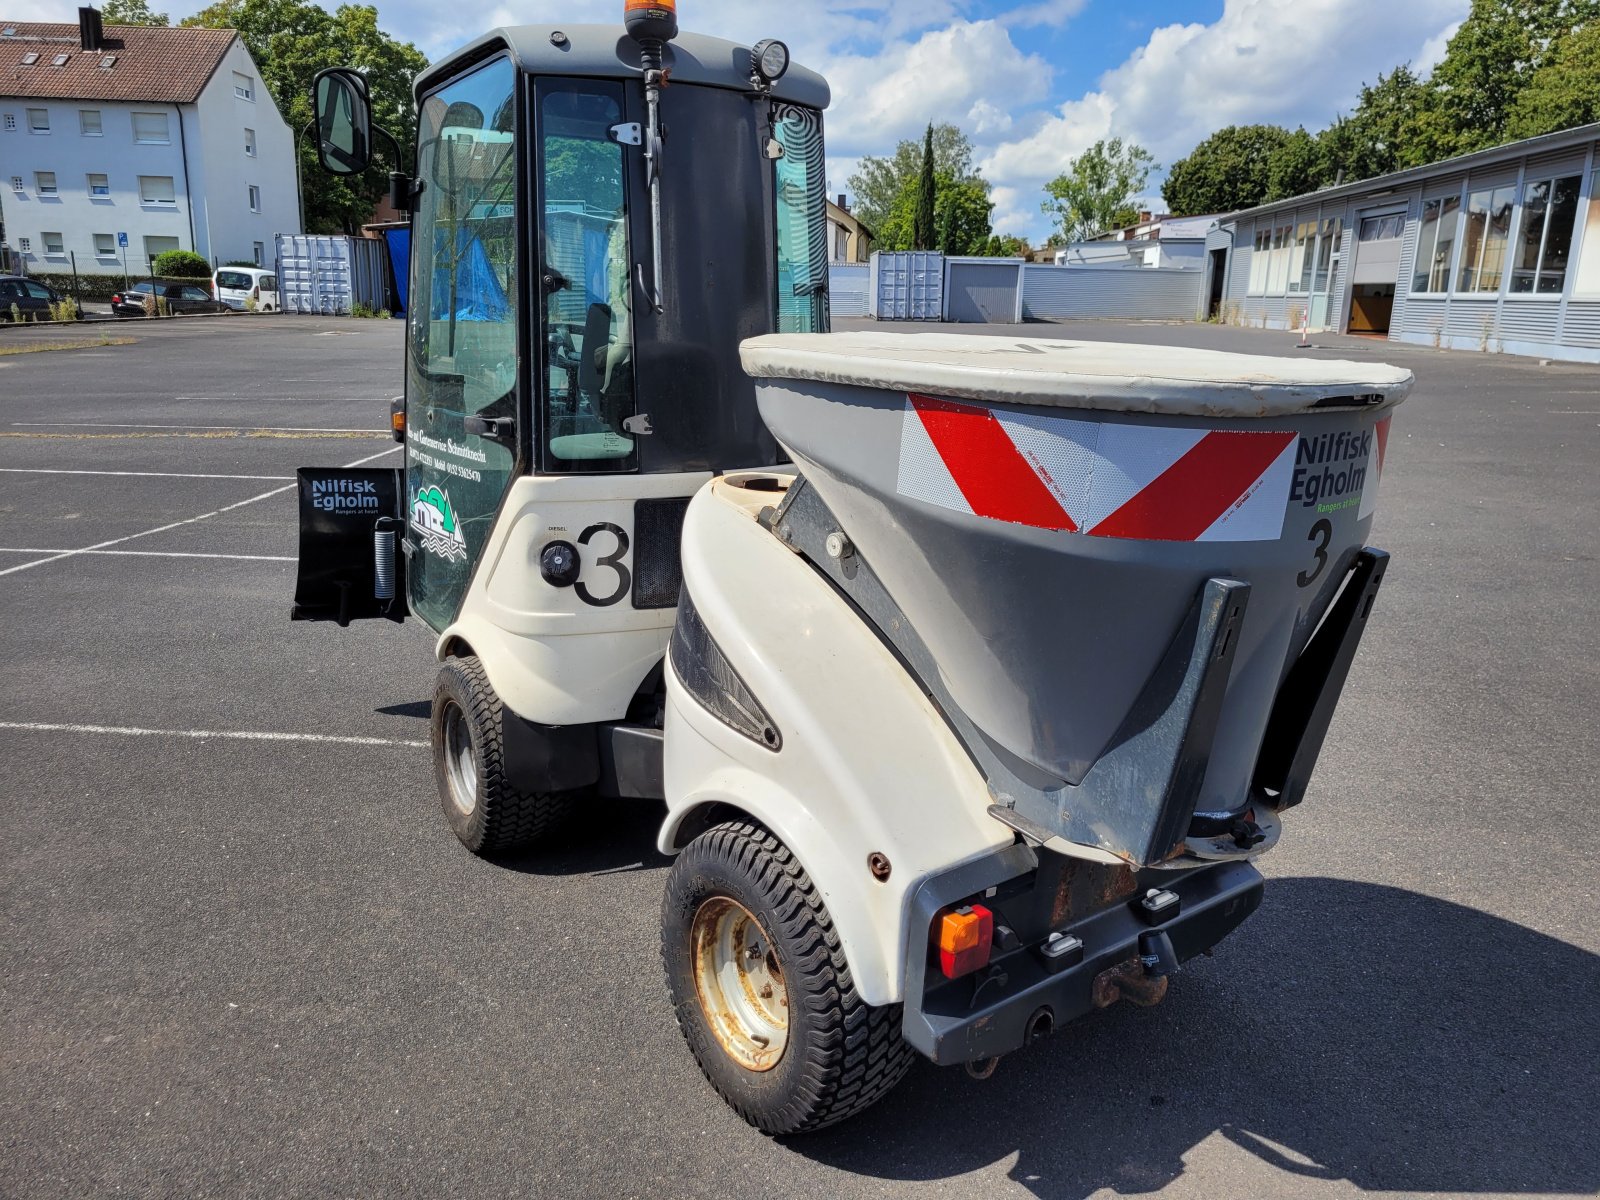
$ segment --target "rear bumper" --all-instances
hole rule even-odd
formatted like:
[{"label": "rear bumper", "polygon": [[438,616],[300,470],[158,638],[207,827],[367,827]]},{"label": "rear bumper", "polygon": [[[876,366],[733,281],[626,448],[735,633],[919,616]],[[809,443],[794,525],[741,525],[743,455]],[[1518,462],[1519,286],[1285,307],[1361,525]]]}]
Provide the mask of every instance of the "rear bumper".
[{"label": "rear bumper", "polygon": [[[1037,944],[997,953],[989,967],[961,980],[946,981],[931,964],[926,938],[938,910],[1019,875],[1016,868],[1027,864],[1014,846],[923,882],[913,896],[903,1031],[908,1042],[938,1065],[981,1061],[1019,1049],[1030,1039],[1030,1025],[1041,1011],[1048,1013],[1048,1026],[1057,1028],[1125,995],[1142,990],[1148,1004],[1162,995],[1163,981],[1147,975],[1138,960],[1149,953],[1159,956],[1165,965],[1153,968],[1157,975],[1210,948],[1238,926],[1261,904],[1263,877],[1246,861],[1228,862],[1184,872],[1162,872],[1159,886],[1180,896],[1177,914],[1158,922],[1141,913],[1137,903],[1145,888],[1059,930],[1083,941],[1081,953],[1052,962]],[[1118,989],[1118,970],[1140,977]]]}]

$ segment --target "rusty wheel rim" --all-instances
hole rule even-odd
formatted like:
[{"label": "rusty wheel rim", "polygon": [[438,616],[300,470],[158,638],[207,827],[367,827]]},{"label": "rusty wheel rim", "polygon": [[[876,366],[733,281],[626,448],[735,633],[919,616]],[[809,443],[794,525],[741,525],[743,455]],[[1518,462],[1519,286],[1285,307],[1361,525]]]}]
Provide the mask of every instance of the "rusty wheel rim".
[{"label": "rusty wheel rim", "polygon": [[788,1002],[781,961],[772,941],[753,914],[740,903],[724,895],[707,898],[697,909],[690,931],[697,997],[707,1025],[728,1057],[749,1071],[768,1071],[780,1062],[788,1041]]}]

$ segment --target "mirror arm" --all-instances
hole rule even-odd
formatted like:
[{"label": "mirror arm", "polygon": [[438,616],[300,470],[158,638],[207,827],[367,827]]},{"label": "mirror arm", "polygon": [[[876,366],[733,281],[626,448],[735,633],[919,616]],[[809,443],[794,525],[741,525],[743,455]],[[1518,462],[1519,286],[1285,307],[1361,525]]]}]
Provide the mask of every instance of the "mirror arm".
[{"label": "mirror arm", "polygon": [[663,273],[662,256],[662,211],[660,187],[662,148],[659,119],[659,101],[661,88],[666,83],[666,73],[662,68],[662,44],[658,41],[641,41],[641,65],[644,75],[647,117],[645,148],[647,179],[650,194],[652,254],[652,276],[646,288],[641,263],[636,275],[653,312],[659,315],[665,310],[660,296]]}]

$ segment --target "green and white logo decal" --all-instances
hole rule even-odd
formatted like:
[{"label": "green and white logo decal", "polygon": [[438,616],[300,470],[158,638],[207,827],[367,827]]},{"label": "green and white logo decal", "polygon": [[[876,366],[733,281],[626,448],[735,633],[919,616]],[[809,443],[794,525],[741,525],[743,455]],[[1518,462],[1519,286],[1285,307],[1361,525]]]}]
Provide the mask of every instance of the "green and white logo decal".
[{"label": "green and white logo decal", "polygon": [[466,560],[467,554],[464,538],[447,493],[435,486],[425,486],[418,489],[411,511],[411,523],[418,530],[422,547],[426,550],[450,561]]}]

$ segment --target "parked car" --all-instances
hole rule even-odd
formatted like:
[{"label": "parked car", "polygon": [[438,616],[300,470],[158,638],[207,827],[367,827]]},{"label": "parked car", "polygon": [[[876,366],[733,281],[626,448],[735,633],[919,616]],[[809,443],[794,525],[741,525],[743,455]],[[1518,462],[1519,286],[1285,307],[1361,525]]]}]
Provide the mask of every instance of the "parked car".
[{"label": "parked car", "polygon": [[18,276],[0,275],[0,320],[11,321],[14,307],[23,320],[51,320],[50,304],[62,302],[64,298],[59,292],[34,280]]},{"label": "parked car", "polygon": [[114,294],[111,298],[112,312],[119,317],[147,316],[146,300],[153,293],[172,315],[198,313],[224,313],[233,311],[229,305],[213,297],[204,285],[169,282],[152,283],[146,279]]},{"label": "parked car", "polygon": [[279,307],[277,279],[274,272],[260,268],[224,267],[216,271],[213,277],[213,291],[215,298],[237,311],[245,311],[251,307],[248,301],[255,301],[255,311],[277,311]]}]

